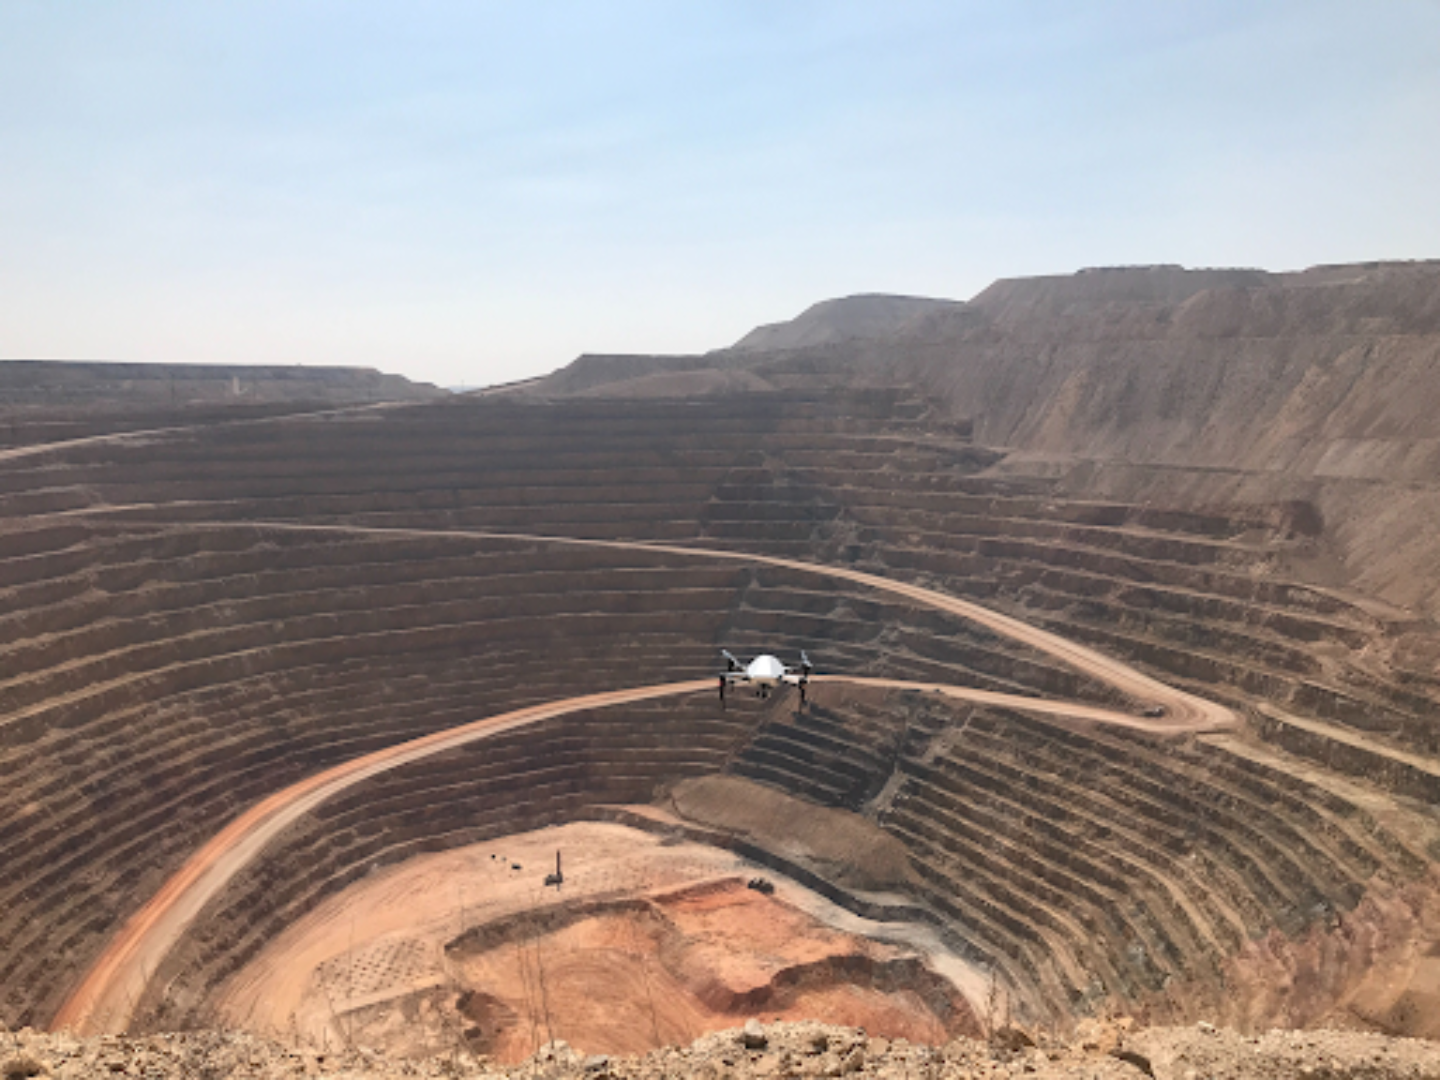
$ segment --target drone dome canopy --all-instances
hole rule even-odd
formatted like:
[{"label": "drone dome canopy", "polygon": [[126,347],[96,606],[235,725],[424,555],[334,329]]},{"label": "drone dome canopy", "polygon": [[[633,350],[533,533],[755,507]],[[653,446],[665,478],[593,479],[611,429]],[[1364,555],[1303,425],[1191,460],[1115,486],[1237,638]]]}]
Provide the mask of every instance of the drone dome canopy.
[{"label": "drone dome canopy", "polygon": [[746,671],[747,676],[753,679],[780,679],[785,673],[785,667],[776,657],[769,655],[761,655],[749,664]]}]

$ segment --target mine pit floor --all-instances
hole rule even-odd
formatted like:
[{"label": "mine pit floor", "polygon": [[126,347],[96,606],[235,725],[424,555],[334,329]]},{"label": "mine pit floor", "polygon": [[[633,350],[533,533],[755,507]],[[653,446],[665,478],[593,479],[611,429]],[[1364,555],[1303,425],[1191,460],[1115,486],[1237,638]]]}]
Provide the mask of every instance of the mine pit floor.
[{"label": "mine pit floor", "polygon": [[[794,882],[725,851],[605,822],[577,822],[406,861],[345,889],[285,931],[220,989],[214,1002],[219,1023],[314,1049],[363,1044],[400,1057],[444,1053],[460,1042],[501,1062],[521,1061],[552,1036],[590,1053],[636,1053],[685,1042],[752,1017],[817,1019],[932,1044],[974,1027],[970,1005],[984,989],[982,977],[945,949],[926,927],[865,921]],[[562,851],[565,882],[559,889],[542,884]],[[922,980],[886,978],[899,965],[922,965]],[[757,876],[774,883],[772,895],[746,887]]]}]

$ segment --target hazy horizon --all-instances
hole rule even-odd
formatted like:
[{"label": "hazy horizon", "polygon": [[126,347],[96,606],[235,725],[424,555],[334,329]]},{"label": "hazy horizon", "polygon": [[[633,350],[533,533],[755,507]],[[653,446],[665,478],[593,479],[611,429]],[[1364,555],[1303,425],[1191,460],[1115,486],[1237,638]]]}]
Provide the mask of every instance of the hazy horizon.
[{"label": "hazy horizon", "polygon": [[862,292],[968,299],[996,278],[1070,272],[1087,266],[1167,263],[1297,270],[1313,264],[1440,257],[1440,142],[1440,5],[1431,0],[1175,4],[789,3],[554,5],[320,3],[64,5],[14,0],[0,8],[0,288],[0,358],[372,366],[446,386],[498,383],[550,371],[582,352],[702,352],[824,300]]}]

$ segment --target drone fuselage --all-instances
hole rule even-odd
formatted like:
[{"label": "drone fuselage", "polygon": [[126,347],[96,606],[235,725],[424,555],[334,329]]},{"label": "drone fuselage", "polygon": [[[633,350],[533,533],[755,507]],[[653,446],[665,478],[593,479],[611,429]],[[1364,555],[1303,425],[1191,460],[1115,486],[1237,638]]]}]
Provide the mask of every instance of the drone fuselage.
[{"label": "drone fuselage", "polygon": [[765,654],[757,657],[747,665],[744,671],[745,679],[752,684],[760,687],[773,688],[779,685],[784,679],[787,673],[785,665],[772,655]]},{"label": "drone fuselage", "polygon": [[800,669],[790,668],[773,655],[762,654],[743,666],[730,653],[721,650],[729,665],[729,669],[720,675],[720,695],[723,702],[727,687],[744,683],[753,687],[757,696],[765,699],[779,686],[786,683],[800,687],[802,703],[810,670],[808,658],[802,653],[802,665]]}]

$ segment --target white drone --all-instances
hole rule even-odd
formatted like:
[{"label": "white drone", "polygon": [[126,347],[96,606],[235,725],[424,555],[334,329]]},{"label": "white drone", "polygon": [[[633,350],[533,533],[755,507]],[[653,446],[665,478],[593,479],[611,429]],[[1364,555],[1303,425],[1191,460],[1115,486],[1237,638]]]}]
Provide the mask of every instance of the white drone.
[{"label": "white drone", "polygon": [[801,704],[806,702],[806,690],[813,667],[803,649],[800,654],[801,663],[798,669],[788,667],[772,655],[766,654],[759,655],[747,665],[743,665],[727,650],[720,650],[727,663],[727,670],[719,675],[719,693],[722,704],[725,699],[727,688],[742,683],[747,683],[755,686],[757,696],[763,699],[768,697],[771,691],[782,684],[788,683],[799,687]]}]

